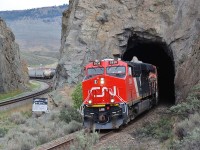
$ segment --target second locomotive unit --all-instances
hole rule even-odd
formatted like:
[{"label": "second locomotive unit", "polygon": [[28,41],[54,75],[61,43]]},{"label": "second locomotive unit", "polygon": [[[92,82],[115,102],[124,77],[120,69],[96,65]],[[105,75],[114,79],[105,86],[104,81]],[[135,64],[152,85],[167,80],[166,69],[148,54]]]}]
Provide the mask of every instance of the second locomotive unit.
[{"label": "second locomotive unit", "polygon": [[127,62],[127,61],[108,59],[103,59],[105,60],[91,62],[84,67],[85,73],[85,77],[82,82],[83,98],[83,103],[81,107],[82,111],[83,119],[83,123],[84,127],[88,128],[103,129],[118,129],[121,125],[126,124],[131,120],[133,120],[136,116],[149,109],[154,105],[156,105],[158,101],[157,76],[157,70],[155,66],[150,64],[144,63]]}]

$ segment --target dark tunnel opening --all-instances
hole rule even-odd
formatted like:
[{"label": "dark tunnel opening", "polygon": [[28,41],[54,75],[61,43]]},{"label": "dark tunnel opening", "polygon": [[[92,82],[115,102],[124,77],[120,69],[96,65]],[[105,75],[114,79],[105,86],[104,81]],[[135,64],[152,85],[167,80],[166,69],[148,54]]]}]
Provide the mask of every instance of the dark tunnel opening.
[{"label": "dark tunnel opening", "polygon": [[132,59],[134,55],[135,56],[141,61],[145,63],[149,63],[154,65],[157,67],[158,75],[158,80],[159,96],[159,100],[161,103],[174,104],[175,102],[175,89],[174,82],[175,72],[173,55],[172,53],[166,44],[162,42],[152,41],[144,39],[139,39],[132,37],[133,38],[129,38],[126,51],[125,52],[122,56],[122,60],[129,61],[133,60]]}]

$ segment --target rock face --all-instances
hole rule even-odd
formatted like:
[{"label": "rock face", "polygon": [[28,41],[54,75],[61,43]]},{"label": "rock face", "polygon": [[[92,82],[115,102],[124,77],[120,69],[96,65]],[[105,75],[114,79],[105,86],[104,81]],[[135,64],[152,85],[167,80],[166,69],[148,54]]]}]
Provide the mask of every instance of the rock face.
[{"label": "rock face", "polygon": [[7,92],[13,90],[19,89],[23,90],[25,87],[25,85],[28,81],[28,79],[26,75],[23,71],[23,70],[20,59],[19,48],[18,44],[15,43],[15,37],[14,35],[8,27],[7,27],[5,22],[0,18],[0,93]]},{"label": "rock face", "polygon": [[[149,48],[148,43],[152,46],[158,44],[160,48],[169,59],[171,66],[171,79],[175,86],[175,95],[177,100],[184,98],[192,87],[200,81],[200,0],[115,0],[71,0],[70,2],[69,9],[63,13],[62,30],[61,48],[60,50],[61,56],[58,67],[56,82],[56,86],[60,86],[65,83],[72,84],[76,83],[82,79],[83,75],[83,71],[82,66],[89,62],[90,60],[101,59],[107,57],[111,57],[115,54],[120,54],[123,60],[130,60],[134,54],[145,61],[151,60],[145,56],[145,52],[149,53],[151,51],[156,55],[152,50],[144,47],[145,43]],[[141,49],[145,49],[142,54],[133,49],[139,44],[140,44]],[[159,65],[159,55],[155,64]],[[164,61],[161,66],[165,65],[167,71],[167,65]],[[131,50],[130,54],[127,50]],[[153,64],[153,60],[149,62]]]}]

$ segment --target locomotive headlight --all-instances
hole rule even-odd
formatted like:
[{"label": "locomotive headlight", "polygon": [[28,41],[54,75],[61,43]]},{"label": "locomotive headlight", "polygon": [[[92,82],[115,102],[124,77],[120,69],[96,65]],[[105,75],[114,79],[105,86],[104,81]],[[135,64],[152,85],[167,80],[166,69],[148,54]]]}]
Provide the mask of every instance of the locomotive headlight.
[{"label": "locomotive headlight", "polygon": [[112,103],[116,102],[115,101],[113,98],[109,101]]},{"label": "locomotive headlight", "polygon": [[105,83],[105,79],[104,78],[100,78],[100,84],[104,84]]},{"label": "locomotive headlight", "polygon": [[92,100],[89,100],[88,103],[91,104],[92,104]]}]

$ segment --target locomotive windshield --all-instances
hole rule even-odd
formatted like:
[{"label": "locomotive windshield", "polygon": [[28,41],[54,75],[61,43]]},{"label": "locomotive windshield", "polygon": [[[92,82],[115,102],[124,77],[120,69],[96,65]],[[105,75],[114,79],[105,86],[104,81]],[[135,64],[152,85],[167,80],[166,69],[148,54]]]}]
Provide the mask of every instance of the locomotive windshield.
[{"label": "locomotive windshield", "polygon": [[90,79],[92,77],[98,75],[104,74],[104,68],[103,67],[95,68],[97,67],[93,68],[88,68],[87,71],[87,76],[85,76],[84,80]]},{"label": "locomotive windshield", "polygon": [[126,68],[123,66],[111,66],[113,67],[108,67],[106,68],[106,72],[108,75],[122,78],[125,77],[126,72]]},{"label": "locomotive windshield", "polygon": [[88,75],[94,75],[103,74],[104,72],[104,68],[100,67],[101,68],[88,68]]}]

